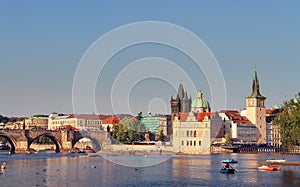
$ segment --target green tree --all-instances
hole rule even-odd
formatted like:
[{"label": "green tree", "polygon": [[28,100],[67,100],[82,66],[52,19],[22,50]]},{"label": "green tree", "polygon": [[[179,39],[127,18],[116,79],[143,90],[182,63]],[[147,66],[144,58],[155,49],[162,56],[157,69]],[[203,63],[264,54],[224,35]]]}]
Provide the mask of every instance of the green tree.
[{"label": "green tree", "polygon": [[39,136],[39,138],[35,139],[33,142],[37,144],[53,144],[53,142],[49,137],[42,135],[44,136]]},{"label": "green tree", "polygon": [[113,127],[113,131],[112,136],[118,141],[124,143],[131,143],[135,141],[143,141],[144,139],[144,127],[142,123],[137,119],[135,118],[131,118],[127,117],[123,119],[122,119],[118,125],[114,125]]},{"label": "green tree", "polygon": [[160,133],[159,137],[159,141],[160,141],[164,142],[165,140],[165,136],[163,132],[163,130],[161,130]]},{"label": "green tree", "polygon": [[294,146],[299,145],[300,145],[300,93],[298,93],[295,97],[295,98],[288,101],[285,101],[282,108],[280,112],[277,116],[273,121],[273,124],[279,127],[279,130],[283,147],[290,149],[294,148]]}]

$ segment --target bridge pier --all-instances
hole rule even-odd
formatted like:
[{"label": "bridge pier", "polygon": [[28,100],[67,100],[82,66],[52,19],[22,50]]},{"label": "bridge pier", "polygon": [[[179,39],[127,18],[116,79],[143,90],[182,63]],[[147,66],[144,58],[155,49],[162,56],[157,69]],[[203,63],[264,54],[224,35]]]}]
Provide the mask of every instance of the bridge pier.
[{"label": "bridge pier", "polygon": [[27,153],[28,149],[28,141],[26,140],[27,141],[21,140],[23,141],[18,141],[16,142],[16,146],[14,152],[15,153]]}]

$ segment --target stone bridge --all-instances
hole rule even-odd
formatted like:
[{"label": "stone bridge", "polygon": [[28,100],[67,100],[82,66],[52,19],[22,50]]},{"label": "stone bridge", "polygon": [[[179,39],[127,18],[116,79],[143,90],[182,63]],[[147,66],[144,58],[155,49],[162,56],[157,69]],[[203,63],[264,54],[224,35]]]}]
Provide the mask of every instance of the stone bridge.
[{"label": "stone bridge", "polygon": [[104,150],[111,150],[111,140],[110,136],[107,132],[103,131],[63,131],[41,130],[10,130],[6,129],[4,130],[0,130],[0,137],[4,137],[9,143],[11,148],[10,151],[12,153],[25,153],[30,150],[30,146],[32,142],[41,136],[47,137],[51,139],[55,145],[55,150],[57,153],[63,151],[68,151],[72,150],[74,146],[80,139],[85,138],[89,138],[96,146],[95,151]]}]

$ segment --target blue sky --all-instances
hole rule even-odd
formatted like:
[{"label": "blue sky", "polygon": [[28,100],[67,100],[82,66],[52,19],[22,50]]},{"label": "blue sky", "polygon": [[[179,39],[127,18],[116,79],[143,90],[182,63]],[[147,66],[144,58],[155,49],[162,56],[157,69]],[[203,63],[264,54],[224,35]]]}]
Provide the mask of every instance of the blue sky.
[{"label": "blue sky", "polygon": [[[11,116],[30,116],[37,113],[47,114],[53,111],[72,113],[72,88],[73,80],[77,66],[86,50],[102,35],[120,26],[141,21],[162,21],[172,23],[183,27],[194,33],[205,42],[216,58],[221,68],[225,80],[227,92],[227,109],[241,109],[245,107],[245,97],[250,94],[254,68],[256,67],[260,81],[261,93],[267,97],[267,105],[270,107],[294,96],[299,91],[300,49],[300,1],[184,1],[109,1],[105,2],[91,1],[27,1],[16,2],[5,0],[0,2],[0,51],[1,74],[0,114]],[[135,86],[130,95],[129,102],[133,112],[141,111],[146,112],[149,108],[149,101],[153,99],[152,113],[165,112],[160,110],[165,105],[169,108],[169,100],[171,95],[175,96],[178,86],[174,89],[166,83],[155,79],[148,79]],[[114,63],[106,69],[113,72],[100,75],[95,92],[98,113],[112,113],[110,103],[105,101],[110,99],[105,86],[101,85],[101,81],[111,83],[117,74],[114,70],[118,69],[118,63]],[[210,96],[207,82],[204,75],[199,72],[199,77],[193,79],[196,87],[204,92],[204,96],[209,100]],[[160,50],[155,51],[155,46],[139,46],[136,50],[145,56],[150,50],[152,55],[158,55]],[[197,94],[187,90],[189,94],[194,98]],[[164,50],[172,56],[173,51]],[[129,56],[136,54],[128,52]],[[96,112],[92,110],[84,113]]]}]

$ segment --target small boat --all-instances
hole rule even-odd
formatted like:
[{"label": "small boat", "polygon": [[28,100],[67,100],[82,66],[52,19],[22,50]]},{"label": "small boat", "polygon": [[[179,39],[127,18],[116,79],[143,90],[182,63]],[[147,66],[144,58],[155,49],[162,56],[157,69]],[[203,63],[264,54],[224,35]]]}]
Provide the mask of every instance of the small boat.
[{"label": "small boat", "polygon": [[220,173],[229,174],[233,174],[237,173],[237,170],[233,168],[222,168],[220,171]]},{"label": "small boat", "polygon": [[273,163],[280,163],[285,162],[287,161],[282,159],[280,160],[281,159],[277,160],[272,159],[270,160],[266,160],[266,162]]},{"label": "small boat", "polygon": [[269,171],[280,171],[281,169],[281,168],[275,165],[270,165],[268,166],[265,165],[258,167],[258,170]]},{"label": "small boat", "polygon": [[233,159],[225,159],[227,160],[223,160],[222,163],[237,163],[239,162]]}]

